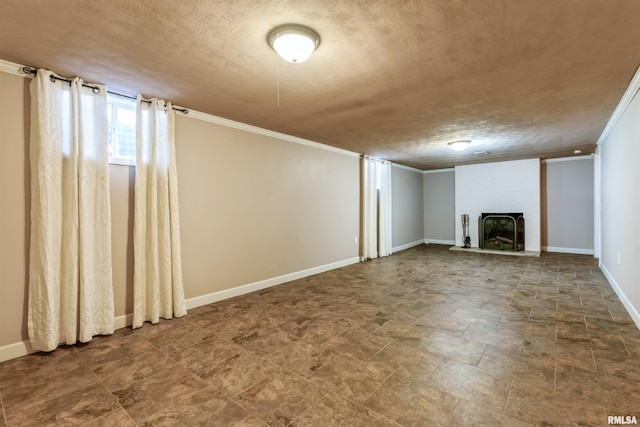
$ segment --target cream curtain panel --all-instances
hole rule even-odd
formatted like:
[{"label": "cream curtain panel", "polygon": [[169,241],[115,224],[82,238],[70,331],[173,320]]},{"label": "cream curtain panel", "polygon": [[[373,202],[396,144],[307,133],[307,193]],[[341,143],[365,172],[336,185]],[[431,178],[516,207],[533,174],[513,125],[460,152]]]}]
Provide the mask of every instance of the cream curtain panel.
[{"label": "cream curtain panel", "polygon": [[94,335],[114,333],[114,310],[111,263],[111,231],[108,154],[107,88],[97,84],[98,94],[92,88],[84,87],[81,78],[75,78],[69,83],[51,79],[54,73],[40,68],[30,86],[31,98],[30,164],[31,170],[31,221],[28,314],[28,333],[33,350],[52,351],[61,343],[89,342]]},{"label": "cream curtain panel", "polygon": [[379,193],[379,207],[378,211],[379,217],[379,237],[378,254],[380,257],[387,256],[392,254],[392,200],[391,173],[391,162],[387,161],[378,161]]},{"label": "cream curtain panel", "polygon": [[186,312],[182,276],[178,203],[178,187],[175,148],[175,114],[171,104],[154,98],[148,103],[138,97],[136,130],[137,134],[137,146],[135,192],[134,237],[134,301],[133,328],[139,328],[146,321],[157,323],[160,317],[167,319],[184,316]]},{"label": "cream curtain panel", "polygon": [[362,260],[372,259],[377,257],[377,198],[376,171],[376,160],[365,156],[361,159],[362,171],[362,222],[363,226],[362,247]]},{"label": "cream curtain panel", "polygon": [[388,255],[392,254],[391,243],[391,162],[377,159],[367,156],[363,156],[361,165],[362,169],[362,222],[363,228],[361,261]]}]

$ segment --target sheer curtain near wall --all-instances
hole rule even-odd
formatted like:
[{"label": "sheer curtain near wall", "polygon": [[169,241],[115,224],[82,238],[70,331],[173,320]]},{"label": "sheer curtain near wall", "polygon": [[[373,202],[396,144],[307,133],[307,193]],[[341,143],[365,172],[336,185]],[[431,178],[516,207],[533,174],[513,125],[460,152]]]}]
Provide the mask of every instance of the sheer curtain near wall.
[{"label": "sheer curtain near wall", "polygon": [[175,150],[175,114],[170,103],[155,99],[148,103],[138,97],[136,130],[137,134],[137,146],[135,190],[134,239],[134,301],[133,328],[141,327],[146,320],[156,324],[160,317],[167,319],[186,315],[186,309],[182,278],[178,200],[178,189]]},{"label": "sheer curtain near wall", "polygon": [[390,162],[376,159],[363,155],[362,162],[362,227],[363,231],[362,242],[362,260],[370,259],[389,255],[392,253],[391,248],[391,179]]},{"label": "sheer curtain near wall", "polygon": [[41,68],[30,85],[31,99],[30,163],[31,171],[31,211],[28,316],[28,332],[31,344],[35,350],[52,351],[61,343],[71,344],[90,341],[94,335],[114,333],[114,310],[111,263],[111,229],[108,160],[108,127],[106,86],[92,85],[99,91],[84,86],[81,79],[75,78],[69,83],[51,79],[54,74]]},{"label": "sheer curtain near wall", "polygon": [[372,259],[378,257],[377,244],[377,197],[376,174],[376,161],[364,155],[361,162],[363,171],[362,178],[362,226],[363,230],[362,243],[362,260]]},{"label": "sheer curtain near wall", "polygon": [[391,171],[391,162],[387,161],[379,161],[377,165],[378,166],[379,182],[379,247],[378,249],[380,257],[387,256],[392,254],[392,240],[391,236],[392,224],[392,216]]}]

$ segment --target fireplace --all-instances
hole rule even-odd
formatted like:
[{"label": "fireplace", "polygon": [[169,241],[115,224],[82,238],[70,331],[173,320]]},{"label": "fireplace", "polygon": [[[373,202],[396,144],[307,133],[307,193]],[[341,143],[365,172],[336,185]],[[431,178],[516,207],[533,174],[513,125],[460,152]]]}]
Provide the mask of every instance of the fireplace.
[{"label": "fireplace", "polygon": [[523,251],[525,240],[525,225],[523,213],[482,213],[478,220],[479,240],[479,247],[485,249],[511,251]]}]

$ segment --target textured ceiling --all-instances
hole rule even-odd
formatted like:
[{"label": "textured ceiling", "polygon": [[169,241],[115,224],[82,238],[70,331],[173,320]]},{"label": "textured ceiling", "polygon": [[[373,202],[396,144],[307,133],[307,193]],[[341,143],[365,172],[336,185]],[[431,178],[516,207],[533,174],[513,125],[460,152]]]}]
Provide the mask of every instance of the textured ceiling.
[{"label": "textured ceiling", "polygon": [[[50,69],[62,75],[83,77],[86,81],[104,83],[116,91],[165,98],[180,106],[423,169],[436,169],[462,164],[535,157],[547,158],[573,155],[574,148],[589,154],[640,63],[640,0],[265,0],[193,1],[157,0],[64,1],[0,0],[0,59]],[[307,62],[294,65],[278,60],[264,38],[272,27],[289,22],[312,26],[321,36],[321,45]],[[446,143],[460,138],[473,140],[467,151],[453,152]],[[472,152],[488,151],[488,156],[478,157]]]}]

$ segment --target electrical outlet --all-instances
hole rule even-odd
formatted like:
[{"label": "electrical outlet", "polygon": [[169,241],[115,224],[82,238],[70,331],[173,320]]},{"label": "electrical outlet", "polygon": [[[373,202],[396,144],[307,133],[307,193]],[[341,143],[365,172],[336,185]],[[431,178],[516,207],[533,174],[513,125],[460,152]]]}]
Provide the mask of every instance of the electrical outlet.
[{"label": "electrical outlet", "polygon": [[621,256],[619,252],[617,255],[617,265],[620,265],[621,261]]},{"label": "electrical outlet", "polygon": [[354,242],[357,246],[358,242],[358,237],[356,237],[358,236],[354,237]]}]

